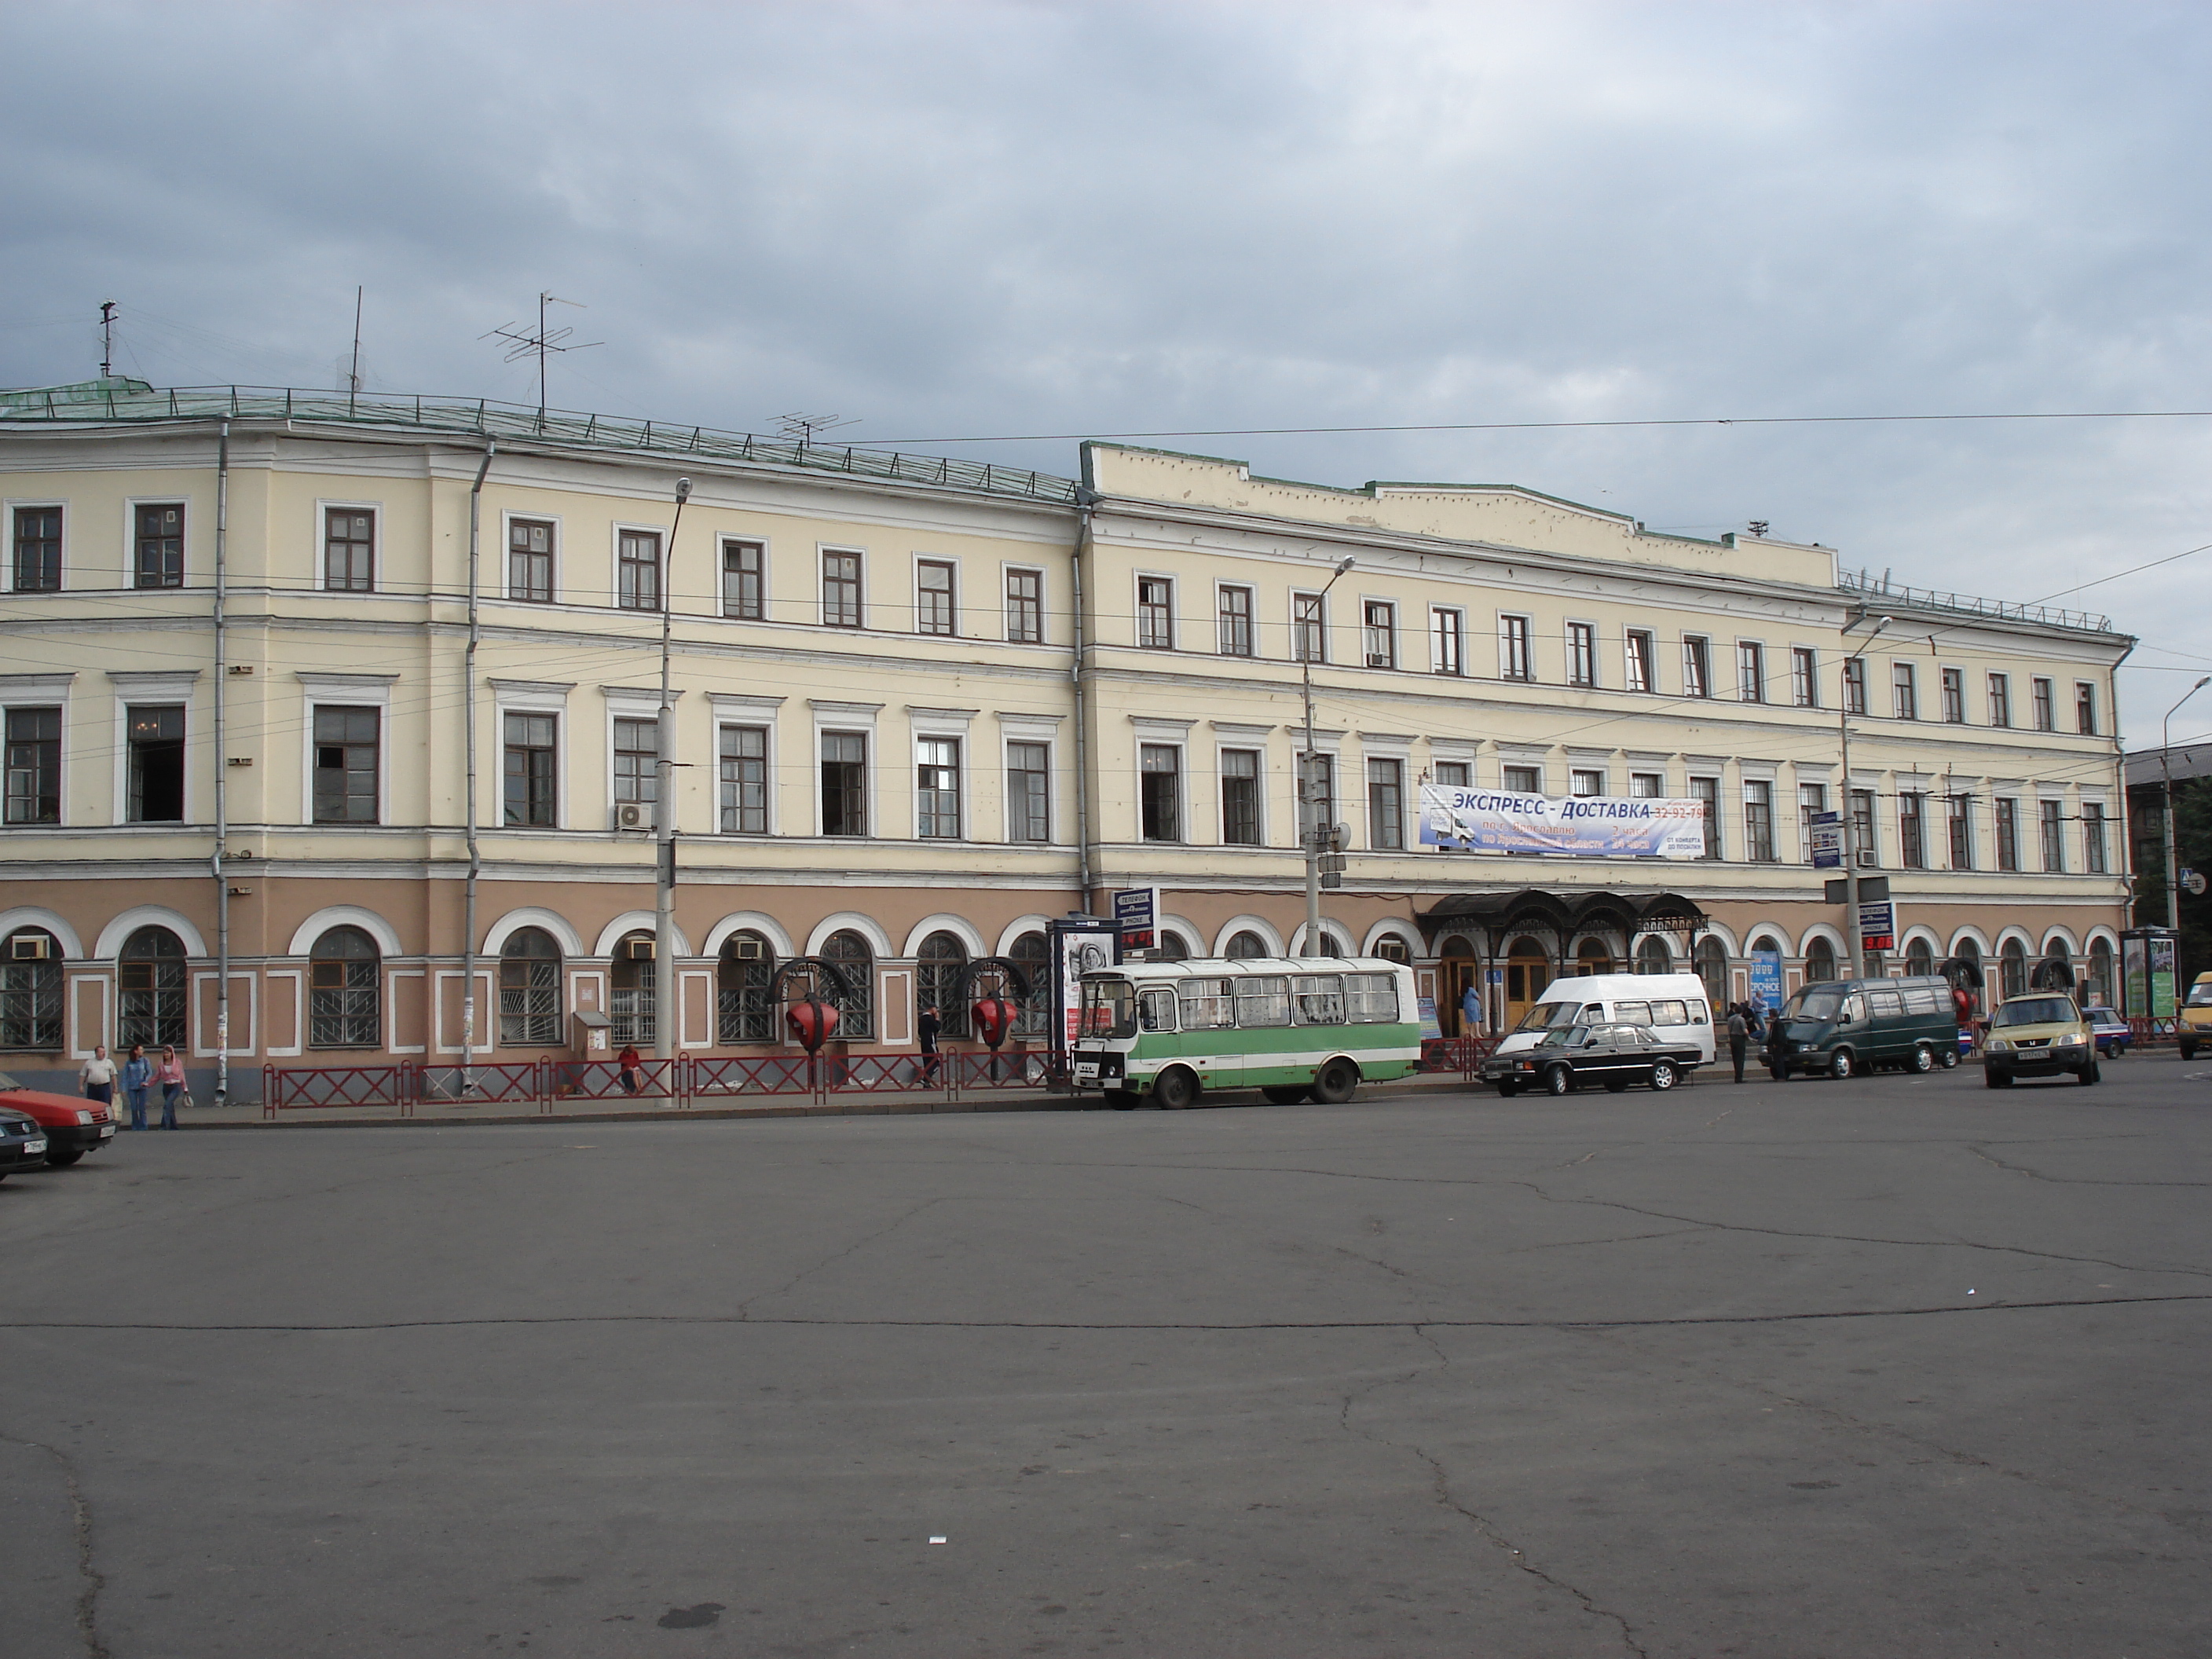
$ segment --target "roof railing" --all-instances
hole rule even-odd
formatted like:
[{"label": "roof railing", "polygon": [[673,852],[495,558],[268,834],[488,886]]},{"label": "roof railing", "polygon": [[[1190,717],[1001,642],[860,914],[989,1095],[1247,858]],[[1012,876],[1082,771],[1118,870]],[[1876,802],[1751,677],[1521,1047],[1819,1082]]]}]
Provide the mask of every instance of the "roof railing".
[{"label": "roof railing", "polygon": [[1878,577],[1869,571],[1838,571],[1838,586],[1846,590],[1904,606],[2100,633],[2113,632],[2108,615],[1917,588],[1893,581],[1887,572]]},{"label": "roof railing", "polygon": [[829,447],[694,426],[690,428],[477,399],[240,386],[160,389],[125,382],[99,388],[60,387],[11,394],[0,403],[0,428],[29,422],[83,424],[216,418],[350,424],[507,439],[527,439],[602,450],[626,450],[774,465],[1072,504],[1078,490],[1074,480],[1000,465],[848,446]]}]

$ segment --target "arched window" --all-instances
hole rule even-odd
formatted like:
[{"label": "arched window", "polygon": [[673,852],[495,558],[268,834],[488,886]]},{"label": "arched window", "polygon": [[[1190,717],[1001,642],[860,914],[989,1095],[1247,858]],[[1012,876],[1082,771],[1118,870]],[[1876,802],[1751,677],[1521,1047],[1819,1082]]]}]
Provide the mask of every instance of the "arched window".
[{"label": "arched window", "polygon": [[1635,955],[1636,965],[1635,971],[1640,974],[1666,974],[1673,971],[1672,952],[1668,941],[1656,935],[1647,935],[1638,943]]},{"label": "arched window", "polygon": [[1270,953],[1264,939],[1256,933],[1248,930],[1241,930],[1231,936],[1225,947],[1224,955],[1229,959],[1250,959],[1267,957]]},{"label": "arched window", "polygon": [[917,955],[916,989],[917,1009],[934,1006],[939,1010],[943,1037],[964,1038],[969,1035],[969,1018],[962,980],[969,957],[959,938],[948,931],[933,932],[923,940]]},{"label": "arched window", "polygon": [[1156,955],[1159,959],[1177,961],[1190,959],[1193,955],[1193,948],[1188,940],[1180,933],[1172,930],[1162,929],[1157,934]]},{"label": "arched window", "polygon": [[1393,933],[1382,936],[1375,941],[1373,954],[1376,958],[1398,963],[1409,965],[1412,960],[1411,949],[1403,938]]},{"label": "arched window", "polygon": [[1042,932],[1034,931],[1019,935],[1006,954],[1024,970],[1030,986],[1030,996],[1022,1002],[1012,1034],[1023,1038],[1049,1036],[1052,991],[1049,943]]},{"label": "arched window", "polygon": [[1593,936],[1582,939],[1577,951],[1577,971],[1583,975],[1609,974],[1613,970],[1613,961],[1610,947],[1603,939]]},{"label": "arched window", "polygon": [[2022,994],[2026,990],[2027,961],[2025,946],[2015,935],[2004,940],[2000,949],[2001,998],[2008,999]]},{"label": "arched window", "polygon": [[1780,942],[1771,935],[1761,934],[1753,940],[1747,954],[1753,955],[1763,953],[1779,955],[1784,954]]},{"label": "arched window", "polygon": [[1727,1002],[1729,958],[1725,949],[1718,940],[1709,936],[1698,940],[1692,953],[1694,969],[1704,981],[1709,1002],[1717,1009],[1725,1007]]},{"label": "arched window", "polygon": [[776,965],[772,945],[762,933],[743,929],[732,934],[723,944],[717,967],[717,1042],[724,1046],[770,1042],[775,1041],[775,1009],[769,998]]},{"label": "arched window", "polygon": [[45,930],[33,927],[16,930],[0,947],[0,1049],[58,1051],[63,1048],[62,1019],[63,951],[58,939]]},{"label": "arched window", "polygon": [[364,930],[349,925],[328,929],[314,941],[310,951],[309,1046],[319,1048],[380,1047],[380,954],[375,942]]},{"label": "arched window", "polygon": [[499,969],[499,1042],[507,1046],[559,1046],[563,1040],[561,984],[562,959],[559,945],[549,933],[536,927],[522,927],[509,935],[501,948]]},{"label": "arched window", "polygon": [[645,1048],[654,1045],[657,1035],[656,964],[653,956],[656,941],[653,934],[641,930],[627,934],[617,943],[611,970],[611,1040],[617,1047],[635,1045]]},{"label": "arched window", "polygon": [[1934,958],[1931,946],[1924,935],[1910,939],[1905,949],[1905,965],[1907,975],[1916,976],[1931,975],[1934,972]]},{"label": "arched window", "polygon": [[1838,978],[1837,962],[1832,944],[1825,937],[1817,935],[1806,942],[1803,975],[1807,982],[1832,980]]},{"label": "arched window", "polygon": [[1325,957],[1340,957],[1348,955],[1348,951],[1342,939],[1333,929],[1324,927],[1319,933],[1319,954]]},{"label": "arched window", "polygon": [[187,1034],[185,950],[179,938],[165,927],[151,926],[137,928],[125,943],[118,956],[118,1045],[126,1050],[133,1044],[185,1046]]},{"label": "arched window", "polygon": [[840,930],[825,941],[819,953],[823,958],[836,963],[843,971],[854,988],[851,996],[835,1000],[841,1016],[836,1036],[847,1039],[872,1039],[873,1036],[873,955],[866,939],[853,930]]},{"label": "arched window", "polygon": [[2109,1006],[2115,1006],[2112,969],[2112,955],[2109,943],[2101,938],[2092,940],[2087,959],[2087,969],[2084,976],[2085,994],[2092,1003]]}]

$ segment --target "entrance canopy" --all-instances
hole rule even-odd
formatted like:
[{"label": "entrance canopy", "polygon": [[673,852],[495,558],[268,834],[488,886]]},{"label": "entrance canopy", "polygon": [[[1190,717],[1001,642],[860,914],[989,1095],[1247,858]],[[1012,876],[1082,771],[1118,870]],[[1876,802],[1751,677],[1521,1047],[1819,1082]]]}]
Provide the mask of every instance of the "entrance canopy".
[{"label": "entrance canopy", "polygon": [[1448,896],[1413,918],[1432,948],[1441,934],[1464,933],[1487,942],[1486,957],[1500,957],[1509,939],[1525,934],[1547,935],[1556,946],[1555,958],[1571,955],[1576,937],[1590,932],[1611,934],[1630,945],[1637,935],[1665,932],[1681,934],[1685,953],[1708,923],[1705,913],[1692,898],[1669,891],[1620,892],[1600,890],[1560,894],[1531,888],[1472,891]]}]

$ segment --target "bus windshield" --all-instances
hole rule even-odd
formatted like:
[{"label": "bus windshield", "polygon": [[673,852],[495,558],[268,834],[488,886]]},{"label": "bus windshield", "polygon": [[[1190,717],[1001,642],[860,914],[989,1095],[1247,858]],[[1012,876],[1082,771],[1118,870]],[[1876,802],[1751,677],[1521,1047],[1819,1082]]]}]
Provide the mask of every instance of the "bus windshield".
[{"label": "bus windshield", "polygon": [[2191,987],[2186,997],[2185,1006],[2200,1007],[2212,1006],[2212,981],[2197,983]]},{"label": "bus windshield", "polygon": [[1563,1001],[1542,1001],[1531,1006],[1514,1029],[1517,1031],[1531,1031],[1571,1025],[1582,1016],[1583,1005],[1579,1000]]},{"label": "bus windshield", "polygon": [[1128,981],[1121,979],[1086,979],[1083,985],[1083,1014],[1079,1033],[1085,1038],[1130,1038],[1137,1035],[1135,989]]},{"label": "bus windshield", "polygon": [[1812,1020],[1832,1021],[1837,1018],[1844,995],[1839,989],[1827,987],[1805,988],[1791,1000],[1784,1011],[1784,1018],[1795,1018]]}]

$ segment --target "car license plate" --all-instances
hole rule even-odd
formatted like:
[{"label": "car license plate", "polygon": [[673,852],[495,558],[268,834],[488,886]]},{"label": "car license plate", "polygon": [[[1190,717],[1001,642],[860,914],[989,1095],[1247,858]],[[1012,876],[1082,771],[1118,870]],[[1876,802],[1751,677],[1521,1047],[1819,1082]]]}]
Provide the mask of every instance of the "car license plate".
[{"label": "car license plate", "polygon": [[115,1126],[111,1123],[100,1126],[99,1133],[101,1139],[112,1137],[115,1131]]}]

